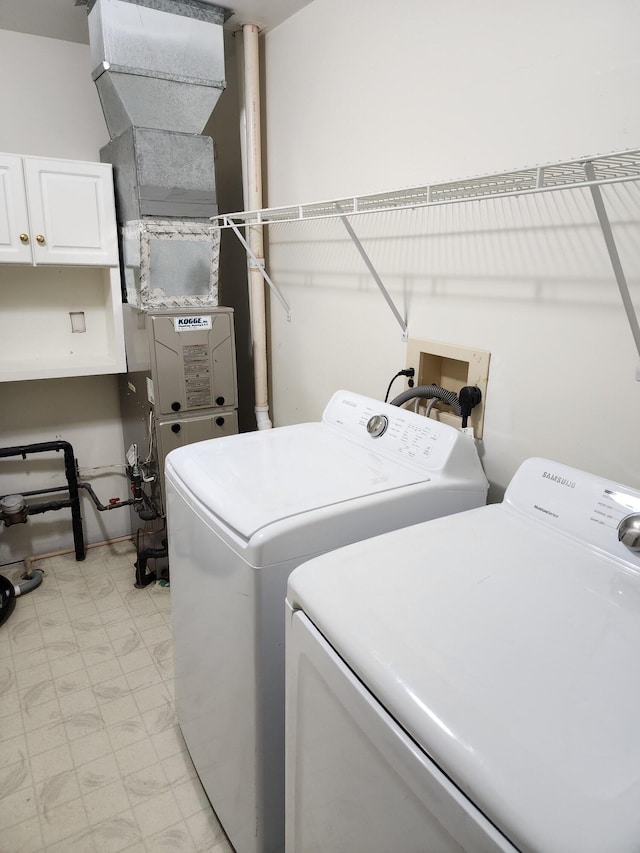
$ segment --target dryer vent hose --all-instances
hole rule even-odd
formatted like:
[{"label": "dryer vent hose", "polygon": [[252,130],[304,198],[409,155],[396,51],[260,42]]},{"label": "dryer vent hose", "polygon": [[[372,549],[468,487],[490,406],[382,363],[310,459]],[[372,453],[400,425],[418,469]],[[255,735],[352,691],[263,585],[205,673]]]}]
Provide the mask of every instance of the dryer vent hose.
[{"label": "dryer vent hose", "polygon": [[423,385],[406,390],[391,400],[391,405],[400,406],[411,399],[418,398],[436,398],[446,403],[452,408],[456,415],[461,416],[461,406],[458,398],[456,394],[441,387],[436,385]]}]

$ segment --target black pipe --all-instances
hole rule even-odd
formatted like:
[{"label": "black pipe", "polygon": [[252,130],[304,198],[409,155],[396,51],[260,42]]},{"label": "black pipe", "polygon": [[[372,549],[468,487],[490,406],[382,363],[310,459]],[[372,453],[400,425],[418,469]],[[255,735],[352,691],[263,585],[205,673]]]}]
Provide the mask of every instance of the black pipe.
[{"label": "black pipe", "polygon": [[[20,495],[24,497],[41,495],[46,494],[54,493],[63,491],[67,491],[67,486],[60,486],[51,488],[34,490],[30,491],[20,491]],[[5,496],[0,496],[0,500],[2,500],[10,495],[3,495]],[[15,494],[15,491],[10,494]]]},{"label": "black pipe", "polygon": [[70,499],[65,500],[44,502],[42,503],[28,505],[28,515],[41,514],[48,511],[55,511],[66,508],[72,508],[72,504]]},{"label": "black pipe", "polygon": [[[75,459],[72,445],[65,441],[57,440],[20,446],[0,448],[0,458],[19,456],[26,460],[27,454],[51,451],[63,451],[64,455],[65,473],[68,485],[69,496],[69,504],[63,501],[59,502],[60,506],[52,507],[59,509],[69,505],[72,515],[72,528],[76,561],[83,561],[86,555],[82,525],[81,510]],[[35,512],[42,512],[47,511],[42,509]],[[30,512],[34,511],[30,507]]]},{"label": "black pipe", "polygon": [[166,538],[162,542],[163,547],[159,548],[153,548],[149,547],[139,550],[137,554],[137,560],[134,565],[136,570],[136,578],[134,586],[137,588],[143,588],[157,579],[157,571],[147,572],[147,563],[149,559],[158,559],[168,557],[168,549]]},{"label": "black pipe", "polygon": [[137,502],[133,499],[129,499],[124,501],[118,501],[107,505],[103,505],[97,496],[90,484],[85,482],[78,482],[78,487],[87,491],[91,497],[96,507],[100,511],[107,511],[126,506],[132,505]]}]

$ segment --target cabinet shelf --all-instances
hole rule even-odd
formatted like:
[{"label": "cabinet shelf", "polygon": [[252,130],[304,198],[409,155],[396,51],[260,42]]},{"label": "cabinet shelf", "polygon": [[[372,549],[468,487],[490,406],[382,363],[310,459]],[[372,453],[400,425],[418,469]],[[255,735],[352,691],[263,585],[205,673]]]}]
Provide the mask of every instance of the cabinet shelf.
[{"label": "cabinet shelf", "polygon": [[[83,269],[72,267],[25,267],[0,264],[0,381],[16,381],[105,374],[123,372],[126,368],[125,360],[119,272],[115,269]],[[74,324],[81,329],[74,332]]]}]

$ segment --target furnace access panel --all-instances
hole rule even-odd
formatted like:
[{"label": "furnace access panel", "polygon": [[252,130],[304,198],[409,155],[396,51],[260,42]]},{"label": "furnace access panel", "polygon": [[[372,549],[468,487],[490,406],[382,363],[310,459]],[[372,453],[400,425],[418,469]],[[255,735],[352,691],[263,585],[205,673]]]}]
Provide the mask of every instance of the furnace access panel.
[{"label": "furnace access panel", "polygon": [[150,342],[152,387],[150,391],[157,417],[173,416],[190,411],[215,408],[237,408],[237,384],[232,309],[219,308],[199,313],[186,313],[150,314],[147,319]]}]

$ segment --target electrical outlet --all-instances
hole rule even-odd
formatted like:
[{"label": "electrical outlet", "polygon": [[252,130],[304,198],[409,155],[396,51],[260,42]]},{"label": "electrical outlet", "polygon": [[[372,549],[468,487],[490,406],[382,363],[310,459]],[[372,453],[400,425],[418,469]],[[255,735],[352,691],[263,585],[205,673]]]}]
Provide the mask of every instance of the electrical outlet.
[{"label": "electrical outlet", "polygon": [[[407,367],[413,367],[416,372],[414,379],[416,386],[435,384],[458,394],[461,388],[467,385],[480,387],[483,400],[472,410],[469,422],[477,438],[482,438],[490,358],[490,352],[438,342],[418,340],[409,338],[407,350]],[[432,409],[431,416],[460,429],[461,421],[446,404],[437,402]]]}]

